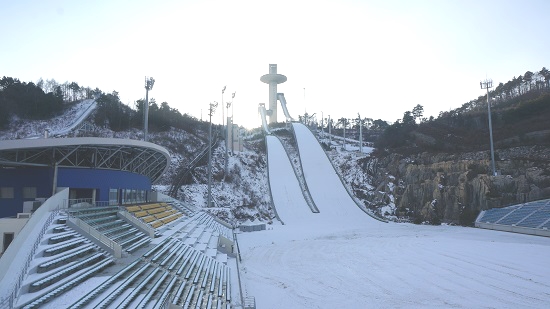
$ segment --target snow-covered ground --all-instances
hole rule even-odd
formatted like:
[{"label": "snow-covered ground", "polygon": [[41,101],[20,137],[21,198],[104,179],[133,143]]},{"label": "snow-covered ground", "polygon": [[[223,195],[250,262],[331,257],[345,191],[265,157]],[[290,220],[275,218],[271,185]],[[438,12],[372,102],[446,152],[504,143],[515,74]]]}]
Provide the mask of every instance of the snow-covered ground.
[{"label": "snow-covered ground", "polygon": [[550,302],[550,268],[547,263],[550,252],[550,239],[548,238],[453,226],[430,226],[379,222],[364,214],[347,195],[320,147],[308,130],[299,126],[295,129],[302,158],[304,173],[313,197],[321,213],[312,214],[304,201],[300,191],[295,189],[295,176],[282,147],[277,146],[278,140],[268,138],[270,180],[275,206],[285,225],[275,225],[265,231],[238,234],[242,260],[241,268],[245,295],[254,296],[258,308],[439,308],[444,307],[469,308],[546,308]]}]

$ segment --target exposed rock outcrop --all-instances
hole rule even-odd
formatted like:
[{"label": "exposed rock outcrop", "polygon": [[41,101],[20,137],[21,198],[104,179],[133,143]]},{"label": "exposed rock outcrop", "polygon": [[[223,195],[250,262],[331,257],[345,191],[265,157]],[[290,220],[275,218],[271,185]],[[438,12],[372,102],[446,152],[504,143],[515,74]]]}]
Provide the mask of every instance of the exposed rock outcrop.
[{"label": "exposed rock outcrop", "polygon": [[[550,197],[550,148],[535,146],[496,150],[496,162],[497,176],[490,176],[490,157],[488,152],[479,152],[455,154],[438,154],[424,153],[408,157],[392,154],[380,159],[373,158],[369,160],[377,160],[378,167],[372,179],[377,192],[390,190],[395,197],[395,204],[397,208],[397,215],[404,216],[417,221],[466,223],[481,210],[526,202]],[[388,181],[393,181],[394,186],[387,186]],[[390,179],[386,175],[393,175],[395,179]]]}]

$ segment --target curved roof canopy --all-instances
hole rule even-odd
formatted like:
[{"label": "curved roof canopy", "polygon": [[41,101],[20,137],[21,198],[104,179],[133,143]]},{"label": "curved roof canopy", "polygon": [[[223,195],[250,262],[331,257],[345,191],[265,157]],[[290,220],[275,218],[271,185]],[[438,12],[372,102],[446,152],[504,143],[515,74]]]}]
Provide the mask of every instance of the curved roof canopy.
[{"label": "curved roof canopy", "polygon": [[10,140],[0,141],[0,167],[17,166],[51,166],[105,169],[125,171],[136,173],[149,177],[153,182],[159,179],[169,166],[170,156],[166,149],[155,144],[136,140],[88,137],[80,138],[41,139],[25,140]]}]

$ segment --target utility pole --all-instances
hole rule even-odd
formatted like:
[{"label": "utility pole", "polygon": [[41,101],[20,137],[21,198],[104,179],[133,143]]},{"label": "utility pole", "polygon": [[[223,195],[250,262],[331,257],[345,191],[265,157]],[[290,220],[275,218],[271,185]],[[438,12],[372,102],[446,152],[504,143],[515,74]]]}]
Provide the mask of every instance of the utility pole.
[{"label": "utility pole", "polygon": [[155,81],[151,76],[149,79],[145,76],[145,81],[146,97],[144,109],[144,141],[148,141],[148,114],[149,106],[148,93],[153,87]]},{"label": "utility pole", "polygon": [[209,104],[209,133],[208,138],[209,136],[208,142],[209,140],[208,155],[208,194],[207,207],[212,207],[212,196],[211,192],[212,182],[212,175],[211,171],[212,167],[212,155],[211,151],[212,145],[212,122],[211,120],[216,108],[218,105],[217,101]]},{"label": "utility pole", "polygon": [[492,176],[496,176],[494,153],[493,139],[491,115],[490,103],[489,94],[489,89],[493,87],[492,82],[492,80],[488,79],[484,80],[486,81],[481,81],[480,84],[481,89],[485,89],[487,90],[487,94],[488,116],[488,120],[490,136],[490,150],[491,156]]}]

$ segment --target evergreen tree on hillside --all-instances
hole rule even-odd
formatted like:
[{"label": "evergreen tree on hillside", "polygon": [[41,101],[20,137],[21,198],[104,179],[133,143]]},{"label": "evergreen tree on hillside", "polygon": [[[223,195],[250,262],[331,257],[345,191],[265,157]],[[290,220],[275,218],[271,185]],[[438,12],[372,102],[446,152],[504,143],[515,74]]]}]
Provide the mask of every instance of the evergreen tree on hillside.
[{"label": "evergreen tree on hillside", "polygon": [[[17,79],[9,77],[3,77],[0,81],[0,105],[2,105],[3,114],[6,115],[14,114],[22,118],[33,119],[45,119],[50,118],[62,110],[63,106],[63,101],[57,92],[47,94],[38,86],[31,82],[27,83],[21,82]],[[4,122],[7,116],[3,116]]]},{"label": "evergreen tree on hillside", "polygon": [[114,91],[110,94],[102,94],[97,100],[98,107],[95,116],[95,123],[99,126],[107,127],[114,131],[123,131],[131,128],[131,121],[135,114],[135,112],[129,107],[121,103],[118,92]]}]

